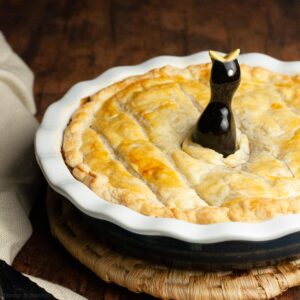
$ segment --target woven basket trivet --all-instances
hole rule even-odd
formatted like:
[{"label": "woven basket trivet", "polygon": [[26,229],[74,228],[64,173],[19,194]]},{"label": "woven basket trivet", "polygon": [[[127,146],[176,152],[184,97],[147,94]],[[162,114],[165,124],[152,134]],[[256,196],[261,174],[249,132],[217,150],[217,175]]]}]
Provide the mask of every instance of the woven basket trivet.
[{"label": "woven basket trivet", "polygon": [[139,259],[124,256],[112,250],[103,242],[93,236],[86,226],[76,208],[55,192],[48,191],[47,207],[50,225],[53,234],[72,255],[106,282],[113,282],[134,292],[143,292],[162,299],[175,299],[182,300],[186,299],[217,300],[243,300],[270,299],[295,286],[300,285],[300,259],[280,264],[273,267],[259,268],[244,272],[210,272],[170,269],[164,266],[152,265]]}]

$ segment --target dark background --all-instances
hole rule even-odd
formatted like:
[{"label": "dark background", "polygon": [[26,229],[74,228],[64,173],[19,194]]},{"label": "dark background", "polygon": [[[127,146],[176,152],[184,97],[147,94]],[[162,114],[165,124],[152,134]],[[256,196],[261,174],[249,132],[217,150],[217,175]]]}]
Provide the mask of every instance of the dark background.
[{"label": "dark background", "polygon": [[[24,1],[0,0],[0,28],[15,51],[24,59],[34,72],[36,77],[34,90],[37,107],[37,117],[40,121],[48,105],[57,100],[76,82],[93,78],[112,66],[136,64],[155,56],[164,54],[177,55],[185,55],[204,50],[212,49],[227,52],[235,48],[241,48],[242,52],[262,52],[283,60],[300,60],[300,0],[282,0],[278,1],[264,0],[234,0],[224,1],[192,0],[178,1],[172,0],[160,1],[126,0],[104,1],[71,1],[32,0]],[[114,285],[104,283],[70,256],[50,234],[44,204],[46,193],[46,183],[34,208],[32,215],[34,230],[33,235],[15,260],[14,265],[18,270],[62,284],[91,299],[153,299],[144,295],[136,295]],[[300,299],[300,288],[294,288],[277,298],[281,300]]]}]

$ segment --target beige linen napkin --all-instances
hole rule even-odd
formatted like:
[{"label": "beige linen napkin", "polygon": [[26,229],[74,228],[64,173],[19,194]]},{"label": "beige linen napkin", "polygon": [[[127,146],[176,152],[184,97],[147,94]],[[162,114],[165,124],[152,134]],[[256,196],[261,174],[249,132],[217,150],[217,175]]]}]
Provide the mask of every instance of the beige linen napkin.
[{"label": "beige linen napkin", "polygon": [[[11,49],[0,31],[0,258],[10,264],[32,233],[32,228],[28,216],[33,200],[35,196],[34,192],[38,182],[40,174],[37,169],[33,153],[33,142],[34,134],[38,124],[34,117],[32,116],[35,112],[35,106],[32,93],[33,79],[33,74],[24,63]],[[57,298],[65,300],[86,299],[67,289],[40,279],[30,278]]]}]

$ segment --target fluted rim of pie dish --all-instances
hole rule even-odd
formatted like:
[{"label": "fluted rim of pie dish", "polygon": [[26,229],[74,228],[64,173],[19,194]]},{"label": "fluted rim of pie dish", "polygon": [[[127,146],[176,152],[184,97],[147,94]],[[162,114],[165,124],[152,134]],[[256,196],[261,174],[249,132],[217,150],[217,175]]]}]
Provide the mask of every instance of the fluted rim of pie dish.
[{"label": "fluted rim of pie dish", "polygon": [[[171,65],[180,68],[184,68],[190,65],[210,62],[207,50],[188,56],[181,57],[173,56],[162,56],[156,57],[134,66],[124,66],[111,68],[93,80],[85,81],[76,84],[58,101],[49,106],[36,133],[35,142],[35,151],[37,160],[50,186],[57,192],[69,200],[83,213],[94,218],[108,221],[131,232],[143,235],[170,237],[186,242],[204,244],[228,241],[266,241],[278,238],[300,231],[300,214],[282,215],[269,220],[263,221],[257,223],[231,222],[202,225],[187,222],[172,218],[165,218],[146,216],[124,206],[108,202],[102,199],[84,184],[74,178],[64,161],[61,150],[62,145],[63,133],[74,111],[79,107],[81,99],[95,93],[105,87],[131,76],[144,74],[150,70],[167,65]],[[264,67],[274,72],[291,75],[300,73],[300,61],[281,61],[264,54],[256,53],[241,54],[238,62],[253,66]]]}]

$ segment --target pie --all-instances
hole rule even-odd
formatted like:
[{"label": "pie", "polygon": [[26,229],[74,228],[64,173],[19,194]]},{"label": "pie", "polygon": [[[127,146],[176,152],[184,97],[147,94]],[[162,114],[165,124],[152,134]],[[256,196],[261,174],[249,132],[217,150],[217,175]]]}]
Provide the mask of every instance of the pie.
[{"label": "pie", "polygon": [[241,84],[234,97],[232,105],[237,131],[237,150],[232,154],[224,158],[222,154],[192,142],[191,133],[201,113],[207,105],[210,98],[209,80],[211,63],[190,66],[184,69],[167,66],[150,71],[143,75],[128,78],[105,88],[93,95],[82,100],[65,130],[62,149],[65,161],[75,178],[82,182],[103,199],[112,203],[123,205],[140,213],[149,216],[175,218],[199,224],[236,221],[255,222],[272,218],[284,214],[300,213],[300,75],[291,76],[275,73],[263,68],[241,65]]}]

